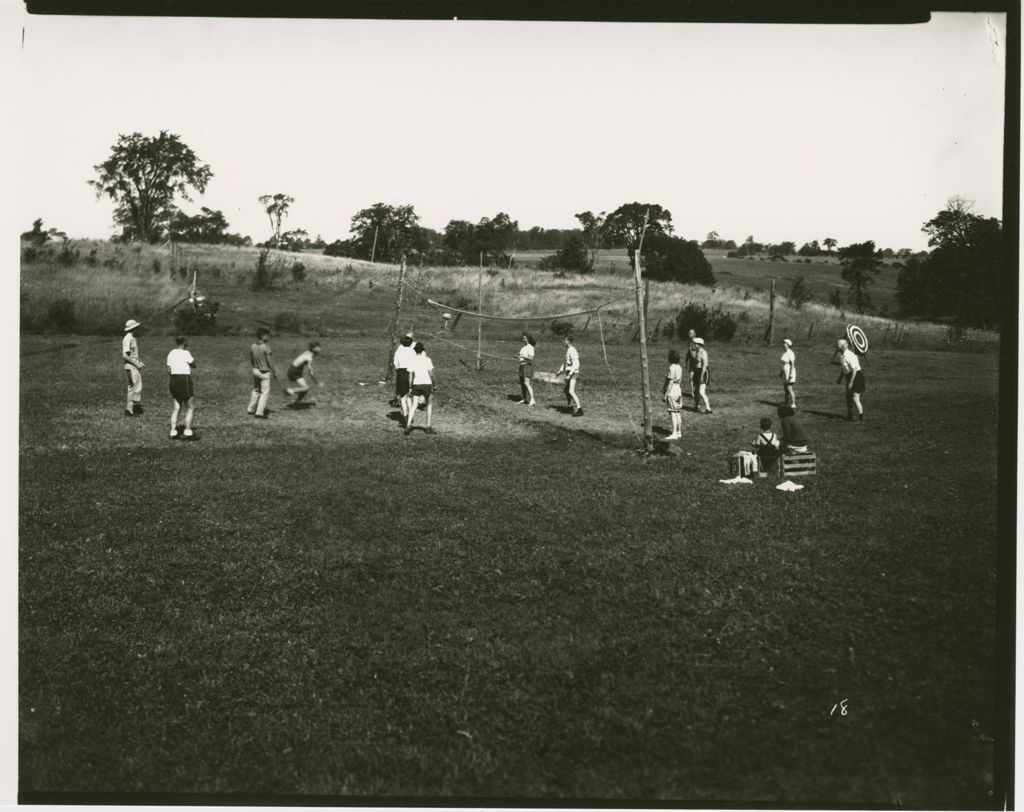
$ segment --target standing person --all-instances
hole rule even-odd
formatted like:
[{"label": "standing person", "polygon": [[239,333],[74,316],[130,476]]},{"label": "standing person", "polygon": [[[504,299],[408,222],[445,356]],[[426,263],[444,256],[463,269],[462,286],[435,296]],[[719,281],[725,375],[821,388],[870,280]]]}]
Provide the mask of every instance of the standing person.
[{"label": "standing person", "polygon": [[127,379],[127,396],[125,410],[125,417],[133,417],[138,413],[144,412],[141,402],[142,385],[141,371],[146,365],[141,361],[135,333],[142,325],[134,319],[128,319],[125,325],[122,343],[122,358]]},{"label": "standing person", "polygon": [[169,352],[166,361],[169,373],[169,388],[173,403],[170,421],[170,439],[177,438],[177,423],[181,407],[185,405],[184,429],[181,436],[186,440],[194,437],[192,426],[194,411],[194,400],[193,381],[191,371],[197,365],[189,349],[186,336],[179,334],[176,338],[176,347]]},{"label": "standing person", "polygon": [[700,404],[704,404],[705,414],[711,414],[712,410],[707,395],[706,388],[709,381],[709,358],[702,338],[694,337],[693,344],[696,348],[694,371],[694,380],[696,388],[695,403],[695,411],[700,412]]},{"label": "standing person", "polygon": [[305,398],[310,388],[305,379],[307,376],[321,388],[323,384],[317,378],[314,372],[313,365],[314,358],[321,352],[321,344],[317,341],[309,342],[308,349],[294,359],[287,372],[287,379],[295,385],[285,388],[286,394],[296,398],[291,406],[298,406]]},{"label": "standing person", "polygon": [[576,387],[580,369],[580,360],[578,351],[574,345],[572,336],[565,336],[564,341],[566,348],[565,359],[557,374],[565,374],[564,392],[568,406],[574,417],[584,416],[580,400],[576,392]]},{"label": "standing person", "polygon": [[435,433],[431,426],[432,418],[432,409],[433,377],[434,367],[428,355],[422,342],[417,342],[414,347],[415,354],[410,367],[410,391],[407,396],[408,404],[408,415],[404,434],[411,434],[415,414],[419,404],[419,399],[423,397],[426,410],[426,433],[431,434]]},{"label": "standing person", "polygon": [[522,339],[524,343],[518,354],[519,374],[519,380],[521,388],[522,398],[521,402],[525,405],[534,406],[535,402],[532,385],[533,365],[536,341],[532,334],[524,333]]},{"label": "standing person", "polygon": [[695,370],[697,350],[697,346],[694,342],[696,335],[695,330],[689,328],[688,333],[688,348],[685,361],[687,377],[689,381],[691,398],[696,400]]},{"label": "standing person", "polygon": [[252,392],[247,410],[248,414],[260,419],[267,419],[266,408],[269,397],[271,385],[271,379],[277,379],[276,371],[273,366],[271,360],[272,351],[267,341],[270,331],[265,328],[258,328],[256,335],[256,342],[250,346],[250,354],[252,378]]},{"label": "standing person", "polygon": [[845,389],[847,413],[846,420],[853,421],[853,409],[856,408],[859,420],[863,420],[863,408],[860,397],[865,390],[865,381],[857,355],[849,349],[848,342],[844,339],[838,339],[837,348],[841,355],[840,362],[842,371],[836,383],[845,382]]},{"label": "standing person", "polygon": [[796,363],[795,354],[792,349],[792,341],[787,338],[783,340],[784,352],[781,358],[781,365],[780,376],[783,381],[785,403],[796,410],[795,386],[796,378]]},{"label": "standing person", "polygon": [[408,395],[410,386],[409,373],[410,364],[415,356],[415,352],[413,348],[413,334],[409,331],[401,339],[393,357],[393,364],[396,376],[395,393],[396,403],[391,404],[400,406],[403,422],[408,415],[406,395]]},{"label": "standing person", "polygon": [[789,406],[783,405],[778,407],[777,413],[780,419],[780,426],[782,434],[782,450],[786,452],[802,453],[807,452],[807,436],[800,421],[795,415],[793,408]]},{"label": "standing person", "polygon": [[665,438],[669,440],[681,439],[682,382],[682,368],[679,353],[673,349],[668,352],[669,368],[663,390],[664,395],[672,425],[672,433]]}]

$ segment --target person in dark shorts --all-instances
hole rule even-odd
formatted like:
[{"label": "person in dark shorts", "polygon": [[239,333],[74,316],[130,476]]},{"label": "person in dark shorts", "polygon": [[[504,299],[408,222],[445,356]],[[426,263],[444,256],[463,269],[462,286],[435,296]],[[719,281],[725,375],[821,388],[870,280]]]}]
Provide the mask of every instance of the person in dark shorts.
[{"label": "person in dark shorts", "polygon": [[415,355],[410,366],[410,391],[406,398],[408,402],[408,415],[405,430],[406,435],[411,433],[415,415],[419,405],[425,406],[426,412],[426,433],[434,434],[431,424],[432,416],[433,372],[434,368],[422,342],[417,342],[414,347]]},{"label": "person in dark shorts", "polygon": [[181,407],[185,406],[184,427],[181,436],[185,439],[192,439],[194,435],[192,427],[194,412],[194,400],[193,381],[191,371],[197,365],[188,347],[187,337],[180,335],[176,338],[176,347],[169,352],[166,362],[169,372],[169,388],[173,403],[170,421],[170,438],[175,439],[178,435],[178,423]]},{"label": "person in dark shorts", "polygon": [[858,356],[849,349],[848,343],[844,338],[837,341],[837,349],[841,354],[840,363],[842,371],[836,383],[844,383],[847,413],[846,420],[854,421],[854,409],[856,409],[858,420],[863,420],[863,406],[861,402],[861,395],[865,390],[865,381]]},{"label": "person in dark shorts", "polygon": [[314,358],[321,352],[321,344],[317,340],[309,343],[308,348],[294,359],[287,372],[287,378],[293,385],[284,390],[290,396],[296,396],[292,406],[297,406],[303,402],[309,391],[310,387],[306,380],[307,377],[319,386],[324,385],[317,378],[314,372],[313,365]]}]

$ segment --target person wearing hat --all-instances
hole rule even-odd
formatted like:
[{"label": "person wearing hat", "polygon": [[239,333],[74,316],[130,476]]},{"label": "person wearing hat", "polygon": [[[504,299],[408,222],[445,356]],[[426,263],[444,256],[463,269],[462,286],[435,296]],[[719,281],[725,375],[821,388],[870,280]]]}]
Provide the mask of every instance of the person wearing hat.
[{"label": "person wearing hat", "polygon": [[408,407],[407,396],[410,390],[410,368],[416,355],[413,345],[413,334],[409,332],[402,337],[394,353],[393,362],[396,376],[395,393],[395,399],[391,404],[400,406],[404,420],[408,418]]},{"label": "person wearing hat", "polygon": [[700,404],[704,404],[704,411],[707,415],[712,413],[706,390],[709,379],[709,358],[702,337],[693,337],[690,348],[695,348],[694,372],[695,398],[696,403],[695,410],[700,413]]},{"label": "person wearing hat", "polygon": [[780,376],[783,381],[785,404],[796,410],[795,385],[796,380],[795,355],[792,349],[792,343],[790,339],[786,338],[783,340],[784,352],[781,357],[781,361],[782,367],[780,372]]},{"label": "person wearing hat", "polygon": [[841,353],[840,362],[842,370],[836,383],[845,383],[845,389],[847,413],[846,420],[853,421],[853,411],[855,406],[859,420],[863,420],[863,407],[860,400],[861,393],[865,392],[865,381],[857,355],[849,349],[848,341],[840,338],[837,342],[837,350]]},{"label": "person wearing hat", "polygon": [[689,382],[691,398],[696,399],[695,368],[697,353],[697,345],[692,342],[696,336],[696,331],[692,328],[688,330],[688,348],[685,360],[686,374]]},{"label": "person wearing hat", "polygon": [[142,385],[141,370],[145,368],[145,364],[141,361],[135,333],[142,325],[134,319],[129,319],[125,324],[122,342],[122,356],[127,379],[127,397],[125,409],[125,417],[132,417],[143,411],[141,401]]}]

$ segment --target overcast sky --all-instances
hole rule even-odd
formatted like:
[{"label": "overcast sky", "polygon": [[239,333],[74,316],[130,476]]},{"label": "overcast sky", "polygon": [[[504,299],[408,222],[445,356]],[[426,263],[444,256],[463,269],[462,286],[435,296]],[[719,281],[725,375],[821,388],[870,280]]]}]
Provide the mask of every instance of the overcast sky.
[{"label": "overcast sky", "polygon": [[842,245],[873,238],[879,247],[926,247],[919,227],[956,194],[975,201],[975,212],[1001,218],[1005,14],[941,13],[926,25],[874,26],[350,21],[33,17],[22,13],[20,164],[24,171],[18,212],[23,230],[37,217],[75,237],[108,237],[114,232],[109,201],[97,199],[88,182],[121,133],[176,132],[215,173],[205,193],[182,207],[191,214],[203,206],[224,212],[232,230],[263,241],[271,230],[257,197],[282,192],[296,198],[285,224],[331,240],[347,237],[352,215],[376,202],[414,205],[423,225],[440,230],[453,218],[475,222],[505,210],[522,227],[576,228],[575,212],[611,210],[632,200],[662,204],[671,211],[677,234],[695,240],[715,229],[725,239],[800,243],[832,236]]}]

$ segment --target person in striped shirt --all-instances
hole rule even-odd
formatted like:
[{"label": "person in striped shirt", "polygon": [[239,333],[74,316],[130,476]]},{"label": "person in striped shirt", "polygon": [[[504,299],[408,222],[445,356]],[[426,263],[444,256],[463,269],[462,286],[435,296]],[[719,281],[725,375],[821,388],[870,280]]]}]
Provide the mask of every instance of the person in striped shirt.
[{"label": "person in striped shirt", "polygon": [[258,328],[256,335],[256,342],[250,346],[250,354],[252,381],[252,389],[247,413],[257,418],[267,419],[266,409],[270,394],[271,380],[277,378],[271,359],[272,351],[267,341],[270,331],[265,328]]}]

